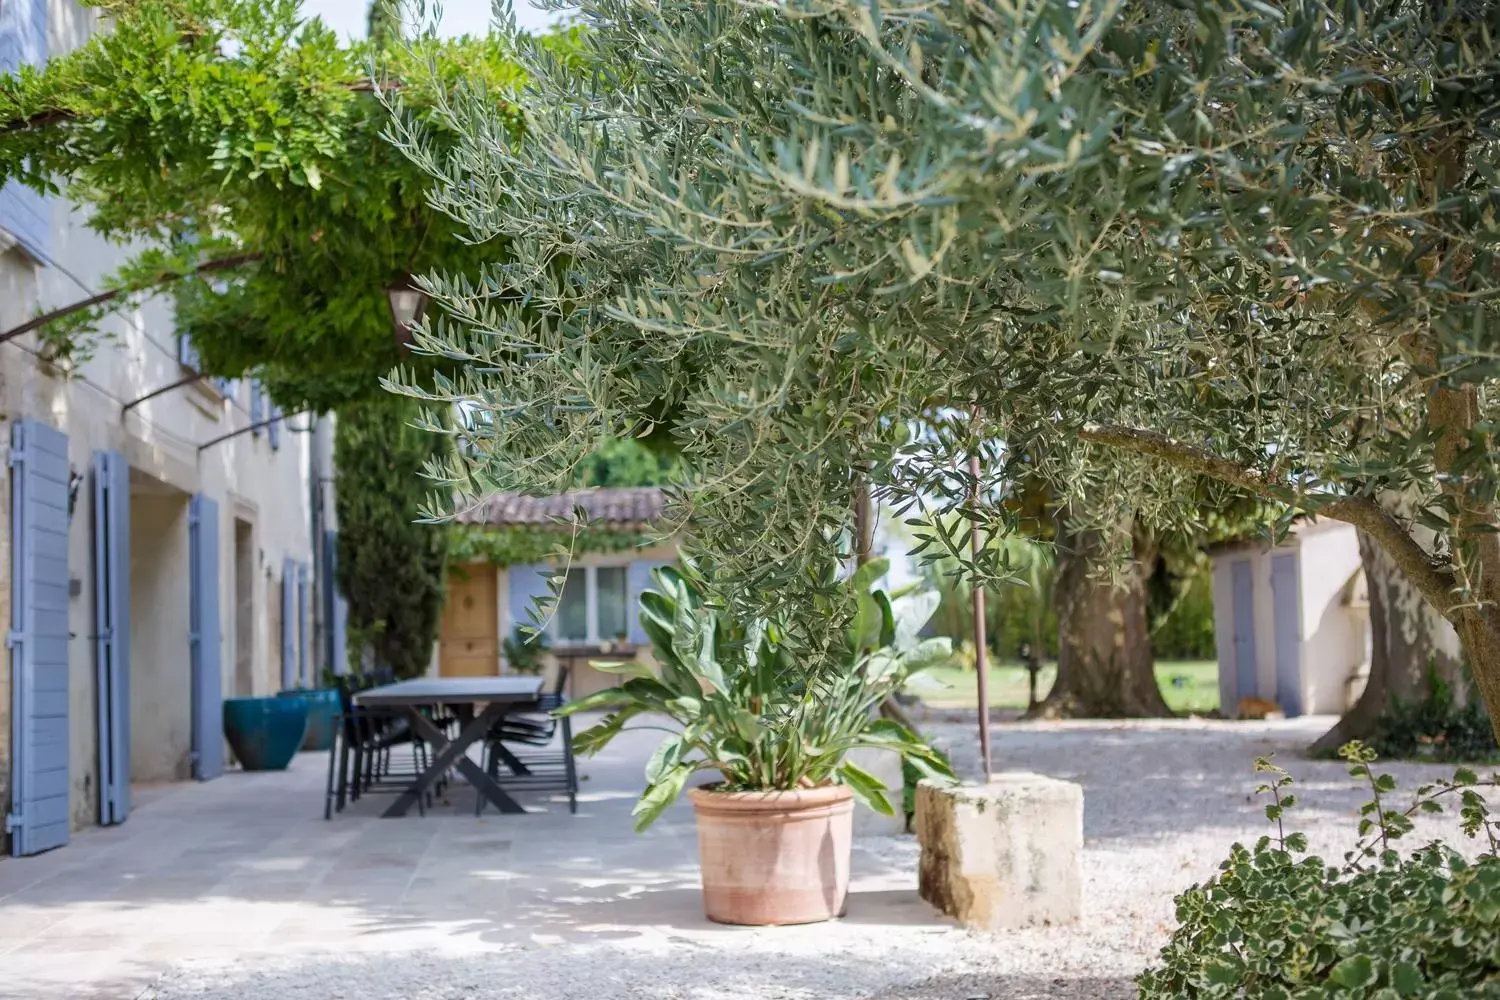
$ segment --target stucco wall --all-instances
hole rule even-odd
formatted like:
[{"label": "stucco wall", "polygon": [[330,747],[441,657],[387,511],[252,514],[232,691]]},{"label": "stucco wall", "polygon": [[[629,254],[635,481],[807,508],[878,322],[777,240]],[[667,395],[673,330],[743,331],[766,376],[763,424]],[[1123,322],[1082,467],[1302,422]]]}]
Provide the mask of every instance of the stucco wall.
[{"label": "stucco wall", "polygon": [[[131,496],[131,539],[130,592],[131,605],[130,682],[131,775],[134,782],[165,782],[190,778],[191,722],[191,682],[188,637],[190,626],[188,555],[188,494],[138,482]],[[75,762],[94,747],[94,727],[77,723],[89,713],[80,711],[79,698],[93,695],[93,684],[74,673],[72,727]]]},{"label": "stucco wall", "polygon": [[1305,711],[1314,714],[1341,713],[1345,706],[1345,684],[1352,671],[1363,659],[1365,651],[1364,618],[1343,605],[1344,587],[1360,565],[1356,530],[1352,526],[1340,525],[1309,534],[1301,543],[1301,602],[1304,640],[1302,648],[1303,692]]},{"label": "stucco wall", "polygon": [[1301,678],[1302,711],[1307,714],[1339,714],[1345,709],[1345,680],[1365,655],[1364,617],[1342,605],[1343,587],[1360,566],[1355,529],[1348,525],[1321,525],[1296,537],[1281,546],[1247,545],[1219,551],[1213,556],[1213,586],[1221,700],[1226,714],[1232,714],[1237,704],[1233,635],[1234,631],[1233,564],[1241,562],[1249,563],[1253,587],[1257,697],[1272,700],[1277,696],[1275,603],[1272,581],[1273,558],[1287,554],[1296,558],[1298,597],[1296,622]]},{"label": "stucco wall", "polygon": [[[188,642],[186,495],[201,492],[219,502],[221,662],[225,692],[235,691],[234,518],[250,522],[257,581],[279,580],[284,557],[312,565],[310,435],[293,432],[309,422],[309,416],[293,417],[282,430],[280,449],[272,451],[267,433],[247,434],[200,451],[200,444],[249,424],[248,382],[239,384],[237,397],[227,397],[207,383],[178,388],[124,412],[125,403],[181,379],[189,371],[181,365],[169,299],[161,298],[107,317],[95,356],[65,370],[45,363],[41,341],[29,334],[0,346],[0,409],[7,423],[24,416],[44,421],[69,435],[70,464],[84,479],[70,526],[69,569],[80,591],[70,602],[70,773],[74,827],[96,821],[97,767],[93,597],[92,456],[100,448],[124,452],[133,472],[178,493],[178,505],[169,519],[160,505],[132,502],[131,519],[160,533],[151,553],[135,552],[131,577],[145,592],[132,595],[133,762],[137,781],[182,777],[187,754]],[[126,255],[88,230],[81,214],[55,197],[50,202],[52,237],[46,261],[34,260],[15,247],[0,253],[0,330],[98,292]],[[56,55],[85,40],[97,16],[68,0],[53,0],[49,26],[50,51]],[[262,587],[256,587],[257,605],[251,614],[257,691],[264,694],[280,686],[269,668],[269,653],[280,648],[280,636],[270,633]],[[10,628],[9,479],[0,491],[0,632]],[[10,667],[0,670],[0,813],[9,808]],[[0,433],[0,462],[9,458],[9,426]]]}]

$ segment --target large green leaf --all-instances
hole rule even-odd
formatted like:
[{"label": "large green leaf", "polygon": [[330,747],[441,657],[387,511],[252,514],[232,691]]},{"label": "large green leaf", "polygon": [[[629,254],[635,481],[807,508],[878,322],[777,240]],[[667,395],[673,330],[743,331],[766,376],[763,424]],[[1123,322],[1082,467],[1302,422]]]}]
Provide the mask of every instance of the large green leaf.
[{"label": "large green leaf", "polygon": [[614,661],[596,661],[590,660],[588,666],[602,673],[655,679],[656,675],[647,664],[638,660]]},{"label": "large green leaf", "polygon": [[633,704],[612,713],[599,723],[573,736],[573,746],[575,753],[590,756],[602,750],[623,730],[626,723],[640,712],[640,708]]},{"label": "large green leaf", "polygon": [[633,704],[637,700],[635,695],[621,688],[608,688],[585,696],[581,698],[567,701],[553,711],[554,715],[560,716],[573,715],[579,713],[618,708]]},{"label": "large green leaf", "polygon": [[645,767],[645,778],[648,785],[654,785],[665,777],[666,773],[680,764],[685,750],[684,740],[681,736],[673,735],[664,739],[653,752]]},{"label": "large green leaf", "polygon": [[643,706],[655,711],[665,712],[669,711],[669,704],[678,694],[655,678],[643,677],[633,677],[624,682],[620,689],[627,695]]},{"label": "large green leaf", "polygon": [[650,784],[632,811],[635,821],[634,827],[637,832],[644,831],[679,797],[688,779],[696,769],[690,764],[677,764],[666,771],[657,782]]},{"label": "large green leaf", "polygon": [[848,786],[861,801],[878,813],[885,815],[894,815],[894,810],[885,793],[887,789],[879,779],[846,759],[837,767],[837,773],[842,783]]}]

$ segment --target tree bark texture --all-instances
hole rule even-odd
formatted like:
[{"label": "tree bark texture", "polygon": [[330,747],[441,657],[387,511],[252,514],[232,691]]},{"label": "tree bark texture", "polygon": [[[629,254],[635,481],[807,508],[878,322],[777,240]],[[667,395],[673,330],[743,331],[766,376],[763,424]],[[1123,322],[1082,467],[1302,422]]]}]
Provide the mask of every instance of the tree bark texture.
[{"label": "tree bark texture", "polygon": [[1396,700],[1411,701],[1425,695],[1429,666],[1452,685],[1458,698],[1465,694],[1461,682],[1462,649],[1456,631],[1421,594],[1385,549],[1363,532],[1357,534],[1368,594],[1371,643],[1369,678],[1363,694],[1331,730],[1313,744],[1313,752],[1331,752],[1353,739],[1368,739],[1378,719]]},{"label": "tree bark texture", "polygon": [[[1133,541],[1133,556],[1119,574],[1112,578],[1103,565],[1108,555],[1106,540],[1097,529],[1074,527],[1064,513],[1058,520],[1054,596],[1059,632],[1058,672],[1051,691],[1033,714],[1042,717],[1143,717],[1171,715],[1154,677],[1154,660],[1149,629],[1147,581],[1151,562],[1138,539]],[[1127,523],[1118,530],[1131,531]]]}]

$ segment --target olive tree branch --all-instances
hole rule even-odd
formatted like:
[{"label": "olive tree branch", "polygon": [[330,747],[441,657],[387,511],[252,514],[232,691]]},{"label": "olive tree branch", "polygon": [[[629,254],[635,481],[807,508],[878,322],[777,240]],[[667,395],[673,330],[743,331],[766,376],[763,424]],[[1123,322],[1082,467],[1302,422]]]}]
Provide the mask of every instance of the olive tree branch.
[{"label": "olive tree branch", "polygon": [[1137,428],[1089,424],[1080,429],[1077,436],[1085,442],[1135,453],[1230,484],[1265,498],[1297,506],[1359,528],[1378,541],[1429,602],[1451,621],[1472,609],[1455,595],[1451,568],[1438,563],[1414,540],[1407,526],[1369,497],[1343,496],[1309,506],[1309,496],[1280,481],[1200,447],[1177,440],[1157,432]]}]

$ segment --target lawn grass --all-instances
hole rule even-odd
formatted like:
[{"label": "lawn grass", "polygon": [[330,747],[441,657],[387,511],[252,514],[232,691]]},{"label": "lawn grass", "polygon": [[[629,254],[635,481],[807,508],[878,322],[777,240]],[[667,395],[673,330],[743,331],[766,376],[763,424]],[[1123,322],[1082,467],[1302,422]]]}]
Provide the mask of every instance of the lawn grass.
[{"label": "lawn grass", "polygon": [[[1218,666],[1215,661],[1160,661],[1155,666],[1156,677],[1168,706],[1174,711],[1184,713],[1205,713],[1219,709]],[[928,670],[908,684],[907,693],[918,696],[929,706],[941,708],[973,707],[977,705],[977,676],[974,671],[957,667],[940,667]],[[994,708],[1024,712],[1028,699],[1028,672],[1016,662],[990,667],[988,685],[989,703]],[[1055,663],[1046,663],[1038,675],[1038,698],[1044,698],[1050,689],[1055,675]]]}]

